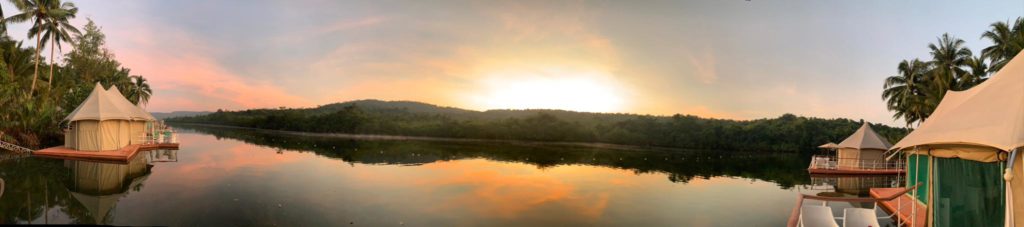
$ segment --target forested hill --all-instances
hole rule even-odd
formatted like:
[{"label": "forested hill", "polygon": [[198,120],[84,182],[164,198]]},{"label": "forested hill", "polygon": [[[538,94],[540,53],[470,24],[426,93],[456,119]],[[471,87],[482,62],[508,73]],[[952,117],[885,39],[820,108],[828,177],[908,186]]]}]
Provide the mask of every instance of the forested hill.
[{"label": "forested hill", "polygon": [[[198,116],[169,118],[168,122],[196,123],[308,132],[369,134],[539,141],[596,142],[632,145],[703,149],[761,151],[812,151],[818,145],[828,142],[839,142],[858,128],[861,123],[855,120],[810,118],[786,114],[776,118],[743,121],[705,118],[689,115],[659,116],[628,114],[591,113],[555,110],[501,110],[477,111],[438,106],[424,103],[403,101],[360,100],[326,105],[314,108],[255,109],[240,111],[219,111],[210,114]],[[906,135],[907,129],[876,124],[872,127],[879,133],[894,142]]]}]

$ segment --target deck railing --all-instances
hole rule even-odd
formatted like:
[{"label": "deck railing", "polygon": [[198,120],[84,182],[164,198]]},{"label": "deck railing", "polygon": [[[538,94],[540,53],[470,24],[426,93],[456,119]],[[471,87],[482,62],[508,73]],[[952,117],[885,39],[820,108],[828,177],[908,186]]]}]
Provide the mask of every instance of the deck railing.
[{"label": "deck railing", "polygon": [[[906,194],[912,191],[922,184],[919,183],[911,187],[906,188],[888,197],[876,198],[865,198],[861,197],[857,198],[841,197],[830,197],[800,194],[797,200],[796,206],[793,209],[787,223],[787,227],[797,227],[799,222],[801,210],[805,200],[813,200],[822,201],[825,206],[829,202],[871,203],[874,203],[876,208],[877,208],[879,202],[889,201],[895,199],[897,199]],[[890,218],[896,215],[896,211],[892,215],[882,218]],[[896,210],[901,210],[903,205],[901,203]],[[900,221],[896,226],[901,226],[904,221]],[[912,220],[911,223],[918,221],[916,220]],[[911,204],[912,206],[916,206],[918,204]],[[916,211],[916,207],[912,208],[917,212]],[[916,218],[916,213],[914,217]]]},{"label": "deck railing", "polygon": [[838,158],[834,156],[813,155],[811,161],[809,168],[816,169],[856,169],[879,170],[904,169],[904,162],[897,160],[893,161],[877,160],[868,160],[845,158]]}]

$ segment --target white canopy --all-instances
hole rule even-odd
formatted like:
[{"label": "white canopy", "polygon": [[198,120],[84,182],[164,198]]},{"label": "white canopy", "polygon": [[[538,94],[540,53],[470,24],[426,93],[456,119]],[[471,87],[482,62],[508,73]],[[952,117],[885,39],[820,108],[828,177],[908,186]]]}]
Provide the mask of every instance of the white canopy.
[{"label": "white canopy", "polygon": [[831,142],[818,146],[818,148],[829,149],[836,149],[840,148],[839,145],[832,142]]},{"label": "white canopy", "polygon": [[110,92],[104,89],[101,84],[97,83],[93,90],[85,100],[63,120],[69,121],[94,120],[102,121],[105,120],[156,120],[153,116],[129,102],[114,87],[114,92]]},{"label": "white canopy", "polygon": [[929,118],[916,129],[895,145],[894,149],[901,149],[924,145],[975,145],[991,147],[1000,150],[1007,151],[1024,146],[1024,58],[1020,53],[998,72],[985,82],[965,91],[949,91]]},{"label": "white canopy", "polygon": [[123,120],[131,120],[133,115],[131,110],[122,109],[122,105],[117,104],[117,100],[111,98],[99,83],[97,83],[93,90],[85,100],[63,120],[69,121],[90,120],[97,120],[101,121],[118,119]]},{"label": "white canopy", "polygon": [[115,100],[118,105],[123,109],[127,109],[132,111],[133,117],[136,120],[145,120],[154,121],[157,119],[146,111],[132,103],[124,97],[116,86],[112,86],[106,91],[111,98]]},{"label": "white canopy", "polygon": [[850,136],[837,145],[840,148],[867,149],[873,149],[888,150],[892,146],[890,142],[883,138],[874,131],[866,121],[862,126]]}]

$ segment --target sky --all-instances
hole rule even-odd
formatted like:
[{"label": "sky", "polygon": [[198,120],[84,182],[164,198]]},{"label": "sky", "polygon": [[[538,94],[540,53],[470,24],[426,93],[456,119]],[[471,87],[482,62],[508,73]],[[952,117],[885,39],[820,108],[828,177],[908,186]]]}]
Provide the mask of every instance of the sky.
[{"label": "sky", "polygon": [[[743,1],[446,1],[424,0],[394,1],[216,1],[184,0],[178,1],[78,0],[79,16],[73,23],[82,27],[90,17],[107,36],[107,47],[123,65],[149,80],[155,91],[146,109],[156,111],[307,107],[360,99],[411,100],[475,110],[541,108],[668,115],[679,113],[718,118],[742,119],[773,118],[785,113],[824,118],[840,117],[896,125],[880,96],[884,77],[894,75],[899,60],[928,57],[927,45],[945,32],[965,40],[975,52],[991,44],[979,36],[992,23],[1024,16],[1024,1]],[[21,39],[27,25],[11,26],[11,35]]]}]

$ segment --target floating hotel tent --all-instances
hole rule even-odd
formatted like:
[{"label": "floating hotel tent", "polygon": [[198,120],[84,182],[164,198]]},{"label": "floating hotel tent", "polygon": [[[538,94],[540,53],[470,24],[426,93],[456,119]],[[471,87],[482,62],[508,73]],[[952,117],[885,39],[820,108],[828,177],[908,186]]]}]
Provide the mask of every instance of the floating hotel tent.
[{"label": "floating hotel tent", "polygon": [[869,167],[874,163],[881,164],[886,162],[884,153],[892,146],[887,140],[879,135],[870,127],[869,123],[865,122],[860,128],[847,138],[837,145],[838,149],[839,166],[846,167]]},{"label": "floating hotel tent", "polygon": [[928,207],[929,222],[935,226],[1006,226],[1024,226],[1024,220],[1016,220],[1017,216],[1024,219],[1024,175],[1020,153],[1024,144],[1024,58],[1019,54],[1004,67],[985,82],[965,91],[948,91],[931,116],[915,130],[893,147],[907,156],[908,166],[908,185],[923,183],[913,195]]},{"label": "floating hotel tent", "polygon": [[131,144],[141,143],[145,139],[146,125],[150,122],[155,121],[154,117],[126,100],[115,87],[110,91],[104,90],[101,84],[97,83],[93,90],[83,103],[82,103],[64,119],[68,124],[68,129],[65,135],[65,147],[76,150],[87,151],[117,150]]}]

